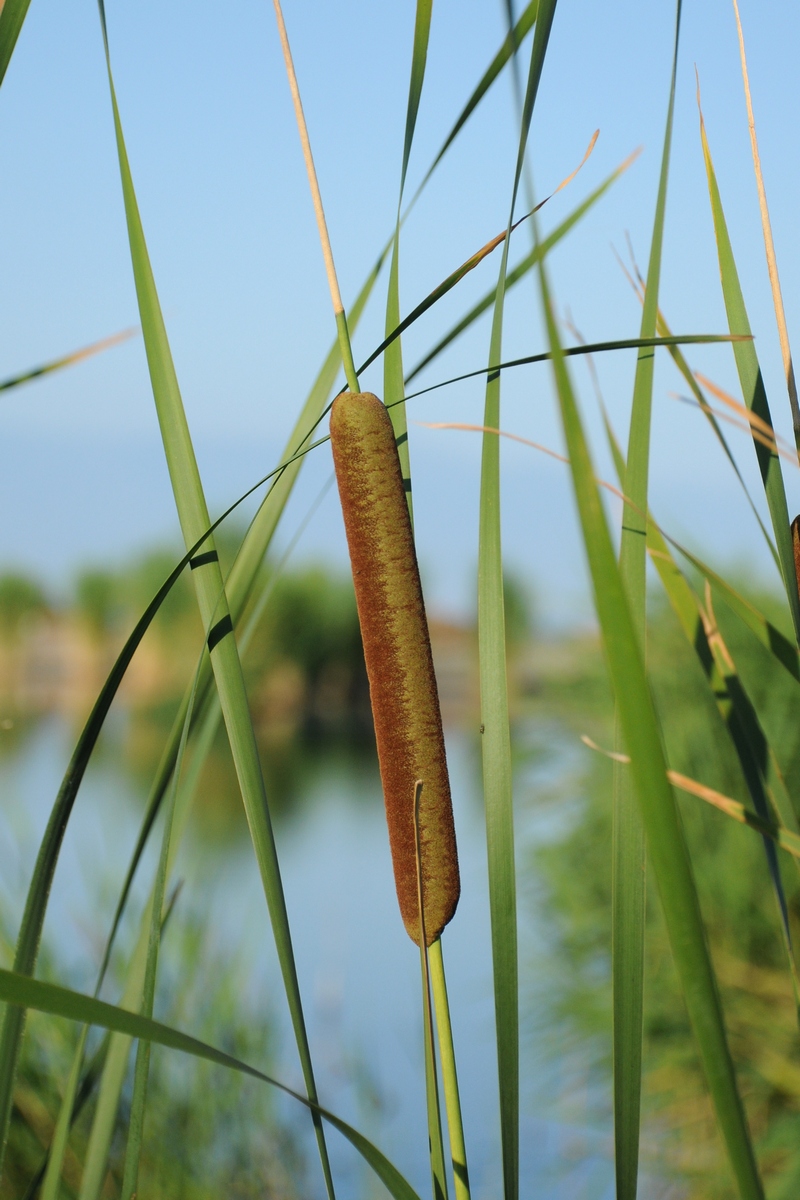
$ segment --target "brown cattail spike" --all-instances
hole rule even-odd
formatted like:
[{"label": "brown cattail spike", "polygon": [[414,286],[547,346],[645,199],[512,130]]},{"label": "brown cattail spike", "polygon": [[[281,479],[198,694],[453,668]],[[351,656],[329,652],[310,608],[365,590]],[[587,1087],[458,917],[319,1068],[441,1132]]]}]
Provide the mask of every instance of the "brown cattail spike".
[{"label": "brown cattail spike", "polygon": [[798,597],[800,600],[800,515],[796,516],[791,525],[796,584],[798,591]]},{"label": "brown cattail spike", "polygon": [[460,890],[455,834],[439,703],[413,537],[393,429],[385,406],[373,394],[342,393],[333,404],[330,425],[332,449],[350,555],[367,671],[398,900],[407,933],[419,945],[420,929],[415,840],[414,801],[417,781],[424,783],[419,805],[419,832],[425,933],[428,944],[434,941],[455,912]]}]

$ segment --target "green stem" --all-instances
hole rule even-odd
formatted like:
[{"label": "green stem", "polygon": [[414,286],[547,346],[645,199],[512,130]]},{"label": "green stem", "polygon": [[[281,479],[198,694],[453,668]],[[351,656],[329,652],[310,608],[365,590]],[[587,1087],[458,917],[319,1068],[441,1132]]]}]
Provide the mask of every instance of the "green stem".
[{"label": "green stem", "polygon": [[360,388],[351,346],[348,324],[344,308],[336,312],[336,321],[340,350],[348,387],[352,393],[360,393]]},{"label": "green stem", "polygon": [[470,1200],[470,1188],[453,1038],[441,941],[438,937],[429,948],[428,961],[435,1012],[452,1163],[454,1176],[456,1200]]}]

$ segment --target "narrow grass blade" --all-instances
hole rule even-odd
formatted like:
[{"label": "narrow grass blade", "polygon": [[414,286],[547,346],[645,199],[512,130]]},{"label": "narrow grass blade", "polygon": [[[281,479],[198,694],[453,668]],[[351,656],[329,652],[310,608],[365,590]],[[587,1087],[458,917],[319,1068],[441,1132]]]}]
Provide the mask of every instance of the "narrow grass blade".
[{"label": "narrow grass blade", "polygon": [[6,0],[0,11],[0,85],[3,81],[30,4],[30,0]]},{"label": "narrow grass blade", "polygon": [[389,406],[411,518],[413,524],[413,510],[406,410],[401,402],[404,395],[404,379],[400,330],[399,271],[399,258],[402,200],[424,79],[432,13],[432,0],[417,0],[411,68],[396,221],[388,286],[385,318],[384,387],[384,402]]},{"label": "narrow grass blade", "polygon": [[759,199],[759,205],[768,270],[791,411],[795,441],[800,455],[800,412],[795,375],[782,296],[765,188],[759,153],[746,58],[743,32],[737,0],[733,0],[739,46],[753,161]]},{"label": "narrow grass blade", "polygon": [[[504,1200],[517,1200],[519,1192],[519,1041],[518,968],[512,771],[508,702],[500,508],[500,449],[498,436],[484,433],[481,464],[478,581],[478,625],[483,781],[486,822],[503,1176]],[[511,227],[530,125],[555,10],[555,0],[542,0],[536,22],[507,229]],[[500,427],[500,373],[494,368],[501,362],[504,301],[510,238],[504,240],[494,307],[483,425],[494,428]]]},{"label": "narrow grass blade", "polygon": [[[669,337],[639,338],[622,339],[608,342],[596,343],[587,343],[577,346],[563,348],[563,354],[565,358],[626,349],[656,348],[660,346],[669,347],[678,344],[711,344],[738,340],[728,335],[699,334],[701,335],[673,335]],[[521,366],[551,361],[553,356],[549,350],[541,353],[499,363],[459,375],[407,394],[405,399],[409,400],[446,386],[483,375],[493,375],[498,372]]]},{"label": "narrow grass blade", "polygon": [[88,1030],[86,1025],[81,1033],[66,1086],[54,1132],[47,1165],[41,1192],[41,1200],[58,1200],[61,1172],[71,1125],[71,1119],[79,1084]]},{"label": "narrow grass blade", "polygon": [[525,8],[514,28],[513,33],[507,36],[452,127],[418,189],[411,203],[414,203],[432,174],[464,126],[507,64],[514,56],[535,22],[539,8],[538,0],[532,0]]},{"label": "narrow grass blade", "polygon": [[[85,725],[72,756],[57,796],[38,852],[15,950],[14,969],[17,973],[32,974],[36,963],[46,909],[63,838],[78,791],[110,706],[136,649],[164,599],[196,550],[196,545],[175,568],[143,614],[119,655]],[[7,1136],[20,1044],[24,1027],[24,1010],[9,1006],[5,1011],[0,1039],[0,1172]]]},{"label": "narrow grass blade", "polygon": [[0,1001],[111,1030],[131,1041],[136,1038],[152,1042],[239,1072],[266,1083],[291,1096],[306,1107],[315,1111],[341,1133],[357,1150],[382,1181],[395,1200],[419,1200],[417,1194],[400,1173],[372,1143],[349,1124],[299,1093],[253,1067],[222,1051],[177,1030],[136,1013],[58,986],[0,969]]},{"label": "narrow grass blade", "polygon": [[[71,1127],[77,1120],[94,1091],[102,1072],[109,1046],[111,1035],[107,1032],[86,1067],[80,1080],[76,1091],[71,1099],[71,1114],[68,1119]],[[39,1194],[50,1165],[50,1161],[53,1154],[52,1144],[38,1170],[31,1178],[21,1200],[34,1200]],[[84,1038],[82,1034],[76,1054],[82,1059]],[[59,1164],[56,1179],[61,1174],[61,1164]],[[67,1102],[66,1092],[62,1104],[62,1108]],[[58,1122],[54,1134],[54,1139],[58,1129]]]},{"label": "narrow grass blade", "polygon": [[[740,684],[753,706],[765,743],[774,753],[781,775],[785,779],[789,795],[793,798],[795,815],[799,818],[798,789],[800,785],[800,732],[798,728],[797,713],[800,706],[800,684],[796,678],[785,671],[769,650],[756,640],[752,631],[743,624],[724,600],[717,606],[718,628],[731,660],[737,662]],[[766,760],[766,750],[760,746],[762,760]]]},{"label": "narrow grass blade", "polygon": [[672,544],[687,561],[699,571],[762,644],[794,679],[800,680],[800,657],[796,646],[749,601],[744,597],[723,578],[698,557],[674,539],[670,539]]},{"label": "narrow grass blade", "polygon": [[0,381],[0,392],[10,390],[59,370],[76,364],[86,359],[124,342],[137,334],[139,330],[134,328],[124,330],[114,335],[97,341],[77,351],[50,361],[38,367]]},{"label": "narrow grass blade", "polygon": [[[506,292],[524,277],[537,263],[544,256],[560,242],[624,172],[637,156],[633,155],[612,173],[562,222],[512,269],[507,272],[505,287]],[[406,378],[406,385],[443,351],[454,340],[496,302],[497,287],[490,290],[415,366]]]},{"label": "narrow grass blade", "polygon": [[[208,646],[232,754],[266,898],[306,1088],[310,1099],[316,1102],[316,1089],[278,860],[244,681],[218,559],[210,539],[208,551],[192,574],[203,624],[211,627]],[[179,518],[186,543],[191,545],[210,523],[139,214],[112,77],[103,4],[100,0],[100,12],[133,272],[154,397]],[[334,1192],[322,1123],[312,1110],[326,1190],[332,1200]]]},{"label": "narrow grass blade", "polygon": [[[687,384],[696,402],[708,420],[734,472],[765,540],[779,573],[781,569],[776,547],[766,528],[717,419],[685,357],[678,346],[669,348],[670,355]],[[622,268],[640,299],[643,300],[645,285],[636,268],[638,284],[632,277],[622,262],[618,259]],[[657,332],[661,335],[667,336],[671,334],[671,330],[660,308],[657,323]]]},{"label": "narrow grass blade", "polygon": [[[84,1161],[84,1168],[78,1200],[99,1200],[107,1173],[109,1156],[123,1087],[127,1073],[133,1039],[126,1031],[112,1032],[102,1073]],[[127,976],[121,1000],[121,1008],[139,1011],[141,1005],[145,976],[149,936],[150,906],[147,905],[141,919],[139,935],[129,963]],[[86,1029],[93,1022],[87,1020]]]},{"label": "narrow grass blade", "polygon": [[[770,750],[754,709],[740,679],[732,656],[717,626],[711,600],[710,586],[706,584],[706,604],[702,604],[679,569],[660,530],[648,512],[646,544],[671,604],[689,644],[695,651],[708,682],[709,688],[735,749],[746,785],[760,819],[769,823],[772,805],[780,811],[770,793],[769,782]],[[796,1003],[800,995],[800,987],[793,947],[786,896],[774,846],[766,839],[764,844],[767,864],[776,898]],[[606,430],[620,480],[624,479],[624,461],[605,412]]]},{"label": "narrow grass blade", "polygon": [[[800,639],[800,610],[786,497],[779,456],[754,439],[754,445],[774,531],[784,585],[793,621],[796,637]],[[700,130],[715,232],[723,296],[731,333],[750,334],[751,331],[723,209],[701,110]],[[745,405],[772,429],[772,421],[764,383],[753,341],[734,342],[734,355]]]},{"label": "narrow grass blade", "polygon": [[616,559],[576,401],[564,359],[560,354],[559,334],[543,265],[540,275],[548,338],[554,357],[554,374],[581,526],[607,662],[647,836],[648,855],[654,871],[671,946],[731,1167],[743,1200],[764,1200],[762,1189],[725,1032],[722,1008],[707,945],[693,874],[672,789],[669,784],[658,724],[644,669],[639,640]]},{"label": "narrow grass blade", "polygon": [[441,937],[432,943],[428,952],[428,961],[434,1002],[443,1085],[456,1200],[470,1200],[470,1186],[455,1055],[441,941]]},{"label": "narrow grass blade", "polygon": [[[618,1200],[635,1200],[638,1181],[643,1011],[644,943],[646,887],[646,856],[644,824],[630,773],[615,762],[613,780],[612,936],[614,1105],[616,1192]],[[630,503],[624,503],[620,550],[620,575],[626,591],[631,619],[644,658],[646,635],[646,518],[649,472],[654,350],[642,347],[638,352],[623,490]],[[640,333],[641,338],[655,337],[673,121],[681,10],[678,0],[668,108]],[[621,751],[625,738],[618,700],[615,724],[615,750]]]},{"label": "narrow grass blade", "polygon": [[[141,1013],[151,1018],[153,1013],[163,913],[172,848],[172,839],[180,770],[191,724],[198,679],[204,657],[202,656],[194,676],[192,693],[186,715],[168,802],[165,814],[161,851],[151,899],[147,955],[142,996]],[[137,1047],[133,1095],[129,1120],[121,1195],[124,1200],[136,1200],[151,1047],[151,1042],[140,1040]],[[206,632],[207,641],[216,612]]]},{"label": "narrow grass blade", "polygon": [[766,820],[757,813],[748,809],[740,802],[677,772],[670,771],[669,776],[673,785],[690,794],[705,801],[738,822],[752,828],[764,837],[771,839],[795,858],[800,860],[800,835],[787,829],[772,821]]}]

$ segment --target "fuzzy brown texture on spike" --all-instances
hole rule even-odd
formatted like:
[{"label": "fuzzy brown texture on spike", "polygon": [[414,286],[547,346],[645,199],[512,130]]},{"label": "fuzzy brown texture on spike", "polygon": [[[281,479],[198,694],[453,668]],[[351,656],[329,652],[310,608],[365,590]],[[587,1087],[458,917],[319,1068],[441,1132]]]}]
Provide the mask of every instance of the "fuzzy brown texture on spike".
[{"label": "fuzzy brown texture on spike", "polygon": [[374,394],[342,393],[333,404],[330,423],[331,443],[350,556],[367,671],[398,900],[407,933],[419,945],[420,939],[414,812],[416,782],[423,781],[419,818],[426,941],[433,943],[454,914],[460,892],[457,852],[439,703],[414,543],[393,428],[386,408]]}]

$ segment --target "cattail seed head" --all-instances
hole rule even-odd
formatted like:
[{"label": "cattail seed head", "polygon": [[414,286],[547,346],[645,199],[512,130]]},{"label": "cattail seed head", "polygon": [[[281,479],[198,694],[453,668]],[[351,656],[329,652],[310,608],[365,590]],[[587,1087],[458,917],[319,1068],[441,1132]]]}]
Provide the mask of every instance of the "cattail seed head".
[{"label": "cattail seed head", "polygon": [[398,900],[407,933],[419,945],[420,929],[414,819],[415,783],[424,782],[419,807],[419,835],[426,941],[433,942],[454,914],[460,891],[457,850],[437,688],[408,508],[392,424],[383,403],[371,393],[343,393],[334,401],[330,423],[332,449],[350,556],[367,671]]}]

